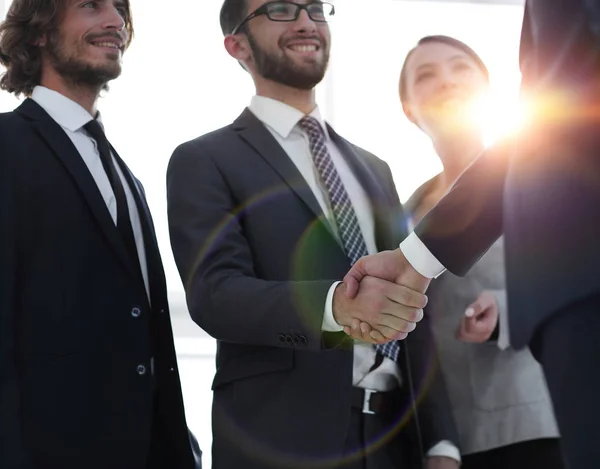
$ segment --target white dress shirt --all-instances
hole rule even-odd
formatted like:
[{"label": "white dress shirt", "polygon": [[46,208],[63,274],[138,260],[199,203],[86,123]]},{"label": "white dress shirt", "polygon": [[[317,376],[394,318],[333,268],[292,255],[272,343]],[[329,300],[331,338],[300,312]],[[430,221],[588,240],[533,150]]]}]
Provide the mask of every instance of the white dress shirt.
[{"label": "white dress shirt", "polygon": [[[263,123],[290,158],[308,184],[333,230],[337,234],[337,225],[329,201],[327,190],[322,183],[311,154],[308,137],[298,124],[304,116],[302,112],[279,101],[261,96],[254,96],[249,107],[250,111]],[[317,107],[309,114],[321,124],[325,135],[326,145],[334,165],[347,192],[357,217],[369,255],[376,253],[374,217],[368,197],[338,148],[331,141],[324,121]],[[394,361],[386,357],[377,369],[368,371],[375,362],[376,354],[375,348],[371,344],[356,343],[354,347],[353,378],[352,385],[381,392],[391,390],[401,385],[402,381],[399,368]],[[326,299],[322,330],[332,332],[343,331],[343,327],[339,326],[335,321],[332,310],[333,294],[336,287],[340,282],[335,282],[330,289]],[[458,449],[452,443],[443,441],[430,450],[428,456],[445,456],[460,460]]]},{"label": "white dress shirt", "polygon": [[[35,86],[31,98],[39,105],[60,125],[79,153],[95,181],[99,191],[106,204],[115,225],[117,221],[117,212],[116,199],[107,175],[101,161],[96,142],[85,130],[83,126],[94,119],[90,113],[77,103],[57,92],[41,86]],[[113,155],[113,161],[124,188],[130,216],[142,274],[148,298],[150,298],[146,255],[139,213],[131,189]],[[102,124],[99,113],[97,119]]]}]

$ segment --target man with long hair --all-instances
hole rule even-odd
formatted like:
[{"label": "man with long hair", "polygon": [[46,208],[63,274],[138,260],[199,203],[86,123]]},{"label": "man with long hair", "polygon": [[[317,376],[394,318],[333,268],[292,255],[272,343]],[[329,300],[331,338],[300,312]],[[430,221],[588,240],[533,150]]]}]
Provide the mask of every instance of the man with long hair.
[{"label": "man with long hair", "polygon": [[165,279],[154,230],[142,186],[108,142],[97,108],[98,94],[121,73],[121,58],[130,43],[133,32],[129,0],[14,0],[4,22],[0,24],[0,63],[7,69],[0,81],[0,89],[27,97],[15,111],[0,115],[0,419],[0,467],[8,469],[192,469],[200,466],[199,448],[187,428],[168,309]]}]

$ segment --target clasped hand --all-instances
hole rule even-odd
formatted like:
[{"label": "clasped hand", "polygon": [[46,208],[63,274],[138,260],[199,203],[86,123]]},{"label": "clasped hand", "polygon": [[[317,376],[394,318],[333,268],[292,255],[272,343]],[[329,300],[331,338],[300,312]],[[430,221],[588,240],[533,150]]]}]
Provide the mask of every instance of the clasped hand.
[{"label": "clasped hand", "polygon": [[333,299],[333,310],[334,318],[339,325],[344,326],[344,331],[353,338],[371,343],[382,343],[406,338],[423,316],[423,309],[428,301],[424,293],[431,280],[422,276],[410,265],[400,250],[391,251],[384,251],[374,255],[363,257],[356,262],[344,278],[344,282],[336,288]]}]

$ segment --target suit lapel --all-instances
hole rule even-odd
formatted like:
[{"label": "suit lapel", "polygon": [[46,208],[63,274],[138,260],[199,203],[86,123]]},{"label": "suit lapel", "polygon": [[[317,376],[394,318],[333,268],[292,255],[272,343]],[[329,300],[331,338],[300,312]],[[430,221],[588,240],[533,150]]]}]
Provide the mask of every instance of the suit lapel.
[{"label": "suit lapel", "polygon": [[393,243],[390,238],[390,214],[387,209],[390,204],[390,198],[382,187],[381,177],[375,173],[372,167],[359,155],[351,144],[336,133],[331,126],[327,125],[327,129],[331,139],[340,150],[350,167],[354,175],[358,180],[368,197],[374,218],[375,234],[376,245],[379,250],[390,249]]},{"label": "suit lapel", "polygon": [[240,137],[248,143],[279,175],[290,188],[306,205],[325,226],[330,233],[339,244],[339,241],[308,184],[297,168],[283,149],[260,120],[255,117],[247,108],[234,123],[233,128],[239,133]]},{"label": "suit lapel", "polygon": [[15,110],[31,121],[34,128],[52,151],[65,167],[77,185],[83,197],[94,216],[103,234],[119,259],[134,276],[139,277],[133,264],[126,251],[125,246],[119,235],[114,222],[96,183],[79,153],[63,129],[36,103],[32,99],[27,99]]}]

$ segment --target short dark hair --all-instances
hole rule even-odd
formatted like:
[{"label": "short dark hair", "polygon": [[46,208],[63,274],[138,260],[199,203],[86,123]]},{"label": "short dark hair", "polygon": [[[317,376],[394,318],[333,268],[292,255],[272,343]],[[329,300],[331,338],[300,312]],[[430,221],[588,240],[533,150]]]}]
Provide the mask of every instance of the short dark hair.
[{"label": "short dark hair", "polygon": [[[0,62],[6,69],[0,80],[0,88],[18,96],[22,94],[30,96],[35,86],[40,85],[42,69],[42,59],[40,47],[35,44],[43,35],[57,30],[66,7],[69,0],[13,0],[5,19],[0,25]],[[127,11],[125,22],[125,27],[129,34],[128,47],[133,37],[133,27],[129,0],[124,0]]]},{"label": "short dark hair", "polygon": [[220,23],[223,34],[226,35],[231,34],[236,27],[244,20],[248,13],[248,4],[247,0],[225,0],[221,8],[220,15]]},{"label": "short dark hair", "polygon": [[474,50],[460,40],[444,35],[430,35],[422,38],[418,41],[416,46],[409,51],[405,59],[401,69],[399,86],[400,96],[400,101],[404,104],[408,98],[407,94],[406,71],[407,64],[411,56],[420,45],[431,43],[440,43],[448,45],[460,50],[465,53],[474,60],[479,69],[483,72],[487,80],[489,81],[489,71],[481,58]]}]

